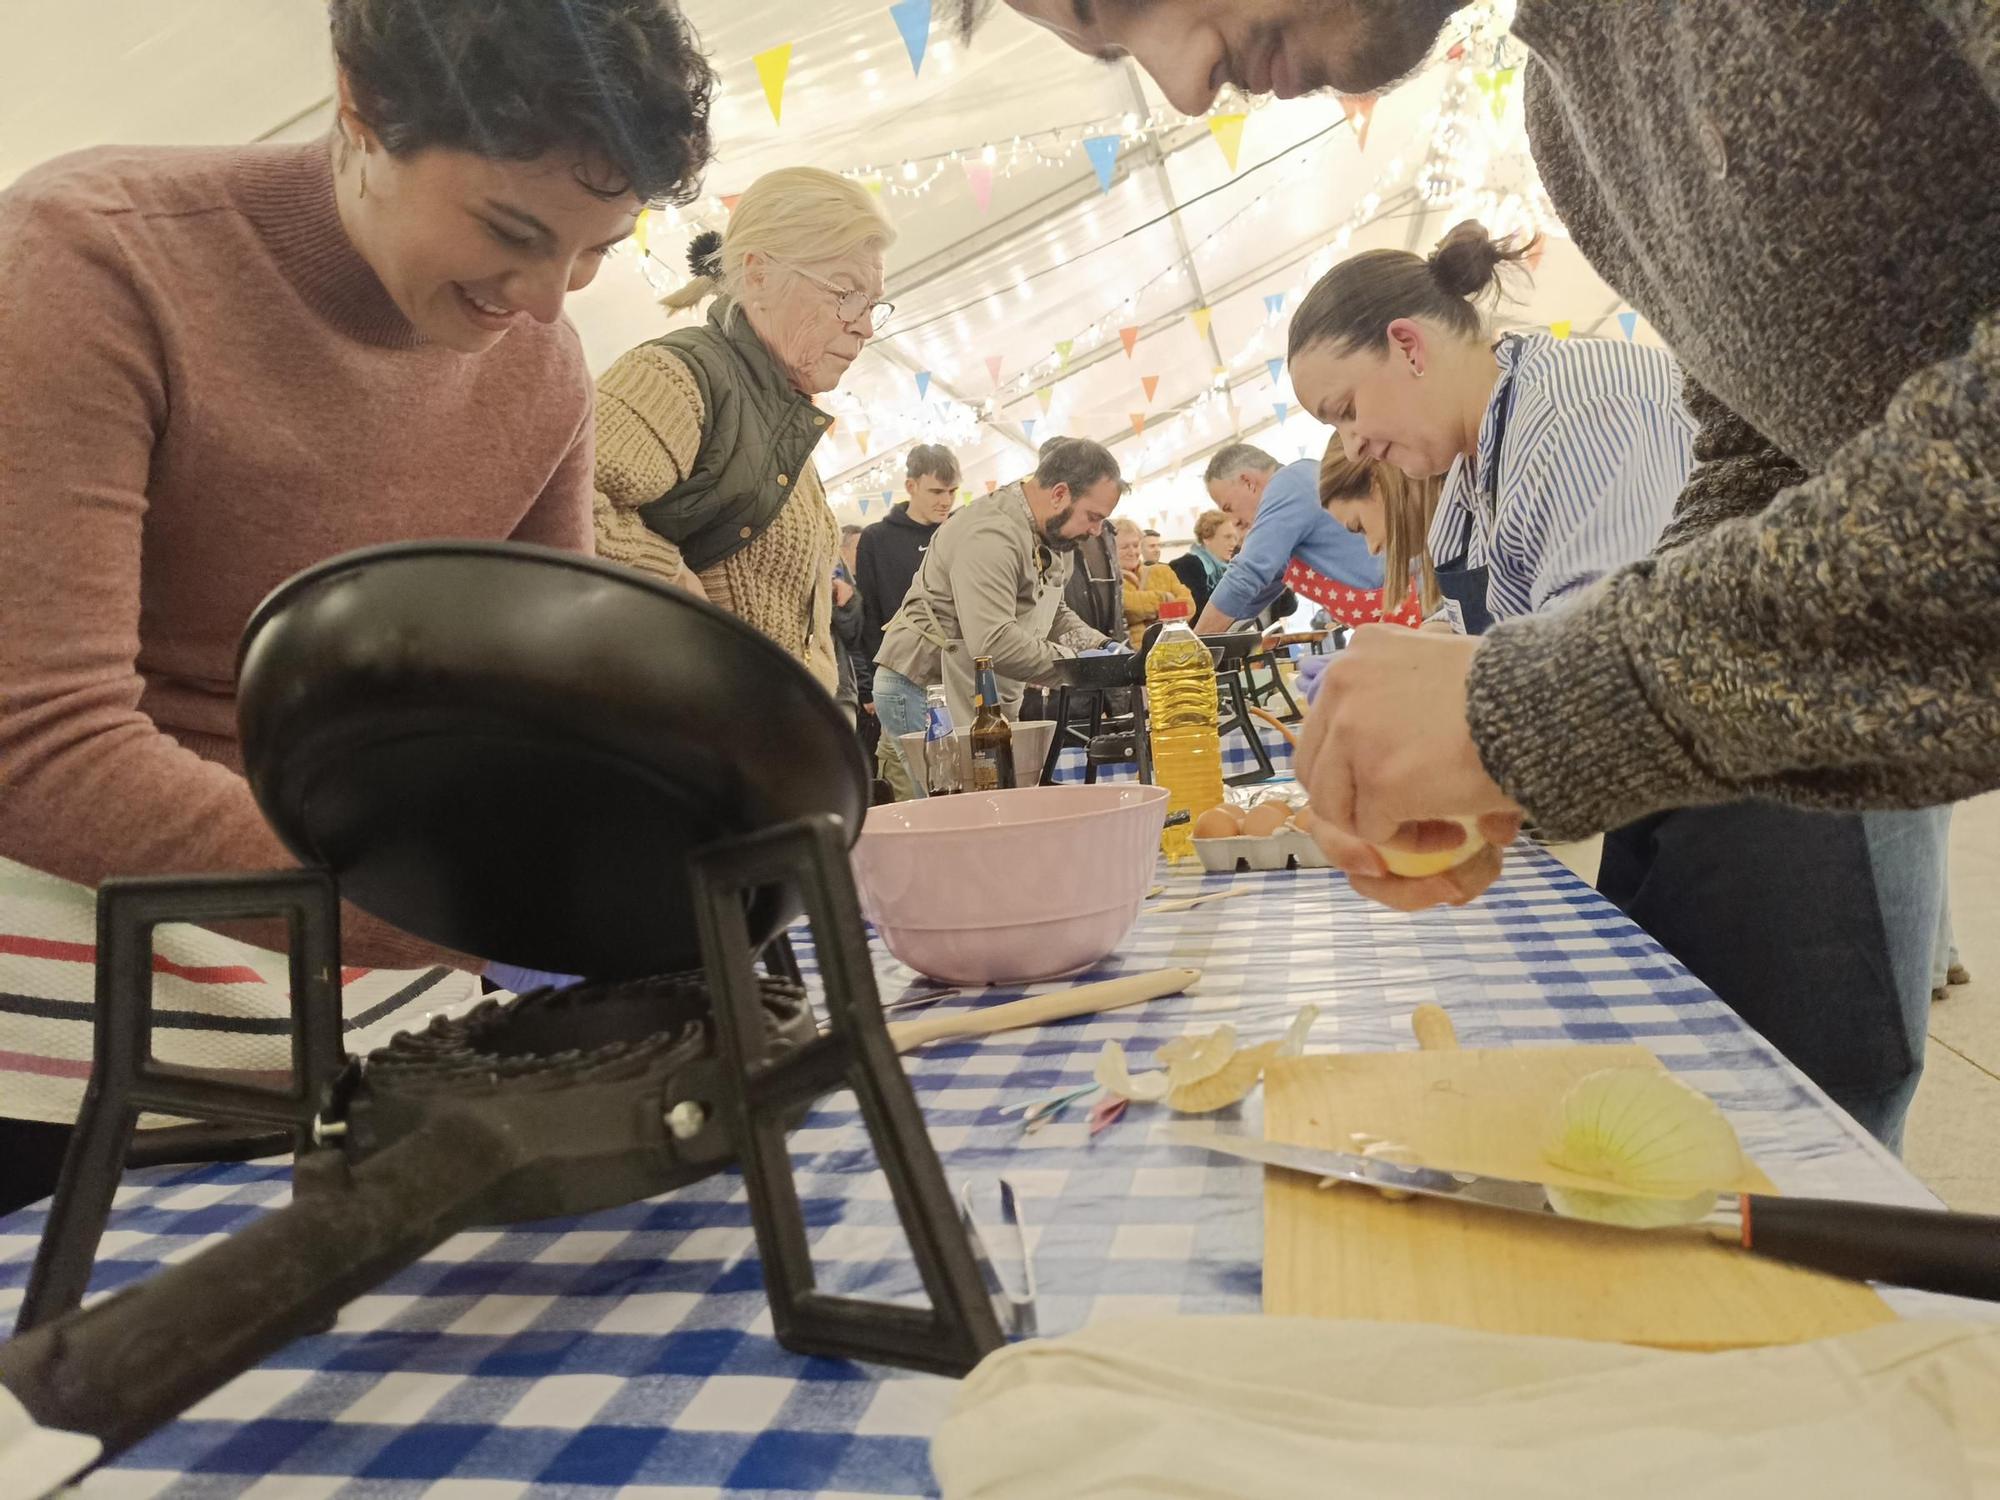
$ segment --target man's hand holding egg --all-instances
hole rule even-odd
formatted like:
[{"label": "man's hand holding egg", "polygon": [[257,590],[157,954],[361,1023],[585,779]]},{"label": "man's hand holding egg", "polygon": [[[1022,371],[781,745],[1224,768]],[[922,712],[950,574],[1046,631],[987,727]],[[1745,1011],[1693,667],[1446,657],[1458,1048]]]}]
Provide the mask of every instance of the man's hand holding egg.
[{"label": "man's hand holding egg", "polygon": [[[1324,671],[1296,755],[1299,779],[1312,800],[1311,815],[1299,818],[1331,862],[1348,874],[1358,892],[1404,911],[1472,900],[1498,876],[1502,850],[1519,831],[1520,812],[1486,773],[1466,723],[1466,678],[1479,640],[1382,626],[1364,627]],[[1463,808],[1480,808],[1480,815],[1456,813]]]}]

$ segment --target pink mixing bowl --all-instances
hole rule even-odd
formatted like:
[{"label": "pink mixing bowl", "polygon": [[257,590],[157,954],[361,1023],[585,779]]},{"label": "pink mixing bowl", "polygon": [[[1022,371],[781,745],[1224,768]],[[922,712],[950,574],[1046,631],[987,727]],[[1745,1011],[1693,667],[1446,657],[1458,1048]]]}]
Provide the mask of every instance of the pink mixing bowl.
[{"label": "pink mixing bowl", "polygon": [[1089,786],[1052,786],[934,798],[872,807],[852,856],[862,908],[892,955],[927,976],[956,983],[1026,982],[1075,971],[1110,954],[1130,930],[1153,879],[1168,797],[1166,789],[1127,782]]}]

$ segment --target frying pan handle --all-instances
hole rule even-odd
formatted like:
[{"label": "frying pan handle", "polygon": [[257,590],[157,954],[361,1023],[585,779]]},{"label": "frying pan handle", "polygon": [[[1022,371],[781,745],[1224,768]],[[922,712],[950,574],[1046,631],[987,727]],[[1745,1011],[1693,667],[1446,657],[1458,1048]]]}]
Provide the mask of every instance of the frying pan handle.
[{"label": "frying pan handle", "polygon": [[1740,1201],[1742,1246],[1766,1257],[1854,1279],[1880,1281],[1904,1287],[2000,1302],[2000,1218],[1933,1210],[1820,1199],[1744,1195]]}]

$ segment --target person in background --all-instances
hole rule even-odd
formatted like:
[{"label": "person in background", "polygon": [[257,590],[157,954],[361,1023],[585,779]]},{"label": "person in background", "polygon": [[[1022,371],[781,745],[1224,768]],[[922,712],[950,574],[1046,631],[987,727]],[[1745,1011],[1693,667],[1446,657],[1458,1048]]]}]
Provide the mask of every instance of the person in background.
[{"label": "person in background", "polygon": [[1156,561],[1149,564],[1144,561],[1144,533],[1136,522],[1121,518],[1115,523],[1118,558],[1123,580],[1123,607],[1133,650],[1139,649],[1146,629],[1159,618],[1161,604],[1172,598],[1188,604],[1192,612],[1192,595],[1170,566]]},{"label": "person in background", "polygon": [[[879,651],[885,627],[901,607],[910,584],[937,531],[951,512],[962,474],[955,455],[942,445],[918,444],[906,457],[906,500],[864,530],[857,548],[856,581],[861,593],[863,611],[862,656],[856,663],[871,703],[875,653]],[[882,735],[875,746],[878,777],[887,780],[898,800],[907,800],[916,793],[893,736]]]},{"label": "person in background", "polygon": [[[1301,303],[1288,335],[1293,386],[1305,407],[1336,427],[1348,457],[1446,477],[1426,543],[1440,590],[1474,627],[1560,609],[1606,574],[1653,553],[1693,467],[1695,420],[1682,401],[1682,371],[1665,351],[1628,341],[1509,334],[1493,340],[1477,308],[1533,247],[1458,224],[1427,259],[1399,250],[1370,251],[1334,266]],[[1597,887],[1892,1150],[1922,1068],[1942,856],[1939,815],[1926,812],[1813,813],[1759,800],[1660,812],[1605,834]],[[1559,742],[1568,729],[1558,721],[1543,731]],[[1405,373],[1383,380],[1384,358]],[[1468,556],[1478,567],[1446,566]]]},{"label": "person in background", "polygon": [[[1358,624],[1383,618],[1383,571],[1364,543],[1326,513],[1319,500],[1319,463],[1306,459],[1281,467],[1270,455],[1248,443],[1232,443],[1215,454],[1205,475],[1211,497],[1230,517],[1243,539],[1196,619],[1196,634],[1220,634],[1268,609],[1287,586],[1322,605],[1341,623]],[[1415,623],[1408,600],[1399,597],[1391,617],[1398,623]]]},{"label": "person in background", "polygon": [[[0,1211],[49,1192],[90,1072],[94,887],[109,877],[275,871],[296,863],[267,825],[242,774],[234,698],[236,643],[258,601],[298,571],[364,544],[452,535],[590,551],[591,387],[580,340],[561,312],[648,203],[692,197],[708,159],[711,71],[673,5],[622,0],[330,0],[335,118],[327,135],[291,144],[93,149],[44,164],[0,193],[0,552],[10,572],[0,612]],[[289,1070],[287,959],[234,937],[175,925],[157,933],[165,987],[153,1045],[173,1065],[258,1074]],[[341,911],[347,1044],[358,1049],[477,995],[478,958],[443,951],[349,906]]]},{"label": "person in background", "polygon": [[1162,564],[1163,546],[1161,532],[1148,528],[1142,532],[1143,545],[1142,552],[1143,563],[1148,567]]},{"label": "person in background", "polygon": [[1454,629],[1450,619],[1443,616],[1444,600],[1425,545],[1441,491],[1441,479],[1414,480],[1392,465],[1349,459],[1337,438],[1328,447],[1321,466],[1319,489],[1322,506],[1350,532],[1363,537],[1371,553],[1381,558],[1385,579],[1410,578],[1426,628]]},{"label": "person in background", "polygon": [[1188,590],[1198,614],[1205,607],[1230,558],[1235,554],[1237,541],[1235,523],[1221,509],[1203,512],[1195,521],[1193,546],[1169,565]]},{"label": "person in background", "polygon": [[714,297],[705,320],[628,350],[598,379],[595,519],[599,554],[698,594],[747,621],[808,667],[831,693],[840,673],[832,620],[838,530],[812,456],[830,421],[811,398],[835,389],[891,310],[881,299],[885,252],[895,233],[871,194],[857,182],[816,168],[787,168],[764,174],[743,193],[730,217],[727,237],[704,232],[688,248],[693,280],[662,300],[672,312]]},{"label": "person in background", "polygon": [[1089,439],[1063,439],[1041,456],[1035,472],[957,510],[937,533],[876,656],[875,697],[885,739],[923,730],[928,686],[944,684],[955,725],[971,724],[973,658],[992,657],[1006,713],[1016,717],[1023,683],[1049,681],[1054,663],[1111,644],[1110,638],[1082,621],[1064,602],[1064,588],[1081,542],[1100,534],[1126,489],[1111,452]]},{"label": "person in background", "polygon": [[839,560],[836,570],[836,576],[844,579],[852,585],[856,580],[856,568],[859,539],[864,528],[855,524],[845,524],[840,527]]},{"label": "person in background", "polygon": [[[1075,564],[1065,588],[1065,600],[1071,610],[1087,624],[1109,637],[1122,638],[1124,627],[1121,571],[1118,564],[1115,533],[1108,526],[1099,533],[1082,539],[1076,551]],[[1070,440],[1062,435],[1045,439],[1038,449],[1038,459],[1051,453],[1057,446]]]}]

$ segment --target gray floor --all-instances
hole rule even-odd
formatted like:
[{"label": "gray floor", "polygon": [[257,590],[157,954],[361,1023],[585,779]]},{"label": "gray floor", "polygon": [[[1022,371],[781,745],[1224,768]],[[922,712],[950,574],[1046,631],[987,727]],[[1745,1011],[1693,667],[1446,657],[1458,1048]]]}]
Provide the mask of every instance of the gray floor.
[{"label": "gray floor", "polygon": [[[2000,1061],[2000,792],[1961,805],[1953,820],[1951,882],[1954,922],[1961,957],[1974,978],[1933,1007],[1925,1072],[1907,1128],[1905,1158],[1910,1168],[1954,1208],[2000,1213]],[[1598,846],[1594,840],[1551,850],[1587,880],[1595,876]]]}]

